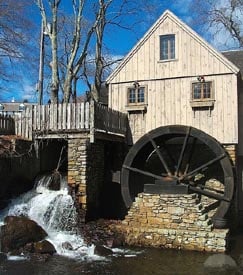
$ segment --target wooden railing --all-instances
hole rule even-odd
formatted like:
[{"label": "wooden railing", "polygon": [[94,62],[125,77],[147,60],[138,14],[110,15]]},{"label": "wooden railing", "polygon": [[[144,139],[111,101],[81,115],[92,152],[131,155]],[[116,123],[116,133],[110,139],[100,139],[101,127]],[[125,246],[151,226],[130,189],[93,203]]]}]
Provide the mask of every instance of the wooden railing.
[{"label": "wooden railing", "polygon": [[81,103],[58,104],[42,105],[36,105],[26,109],[22,113],[15,117],[15,134],[31,140],[34,135],[40,134],[42,135],[56,133],[90,131],[91,136],[94,136],[94,132],[101,131],[108,133],[126,135],[127,118],[126,114],[120,113],[100,104],[92,102],[83,102]]},{"label": "wooden railing", "polygon": [[15,133],[14,122],[14,118],[9,115],[6,115],[0,114],[0,135],[14,135]]},{"label": "wooden railing", "polygon": [[103,105],[98,104],[94,104],[94,115],[95,113],[94,121],[94,125],[97,130],[102,130],[107,132],[123,134],[126,133],[127,127],[127,118],[126,114],[113,110]]}]

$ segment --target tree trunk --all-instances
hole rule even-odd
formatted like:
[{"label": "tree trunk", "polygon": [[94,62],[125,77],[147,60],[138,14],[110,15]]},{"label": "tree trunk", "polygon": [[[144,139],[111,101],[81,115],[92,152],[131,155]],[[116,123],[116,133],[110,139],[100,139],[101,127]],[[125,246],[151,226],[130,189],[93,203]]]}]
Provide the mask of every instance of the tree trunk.
[{"label": "tree trunk", "polygon": [[57,5],[53,5],[52,10],[53,17],[52,20],[51,40],[52,46],[52,65],[51,63],[52,70],[52,74],[51,93],[51,102],[55,104],[56,103],[58,103],[58,99],[59,83],[58,65],[57,48],[57,7],[58,9]]},{"label": "tree trunk", "polygon": [[73,77],[71,73],[70,72],[66,75],[64,84],[63,89],[64,91],[63,100],[66,104],[67,103],[71,100],[70,99],[72,92],[72,83]]}]

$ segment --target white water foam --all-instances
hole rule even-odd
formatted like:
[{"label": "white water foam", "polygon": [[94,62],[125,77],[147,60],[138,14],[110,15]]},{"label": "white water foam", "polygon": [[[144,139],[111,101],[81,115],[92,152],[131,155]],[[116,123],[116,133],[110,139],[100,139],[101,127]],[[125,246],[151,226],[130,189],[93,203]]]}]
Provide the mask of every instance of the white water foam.
[{"label": "white water foam", "polygon": [[37,179],[35,188],[14,200],[12,202],[8,208],[4,210],[0,218],[0,222],[2,222],[5,216],[13,215],[16,216],[25,216],[35,221],[47,232],[48,236],[46,239],[53,244],[58,254],[72,258],[85,259],[90,258],[99,259],[94,254],[94,246],[88,246],[84,244],[84,240],[78,232],[77,225],[77,214],[72,197],[68,194],[67,185],[65,179],[62,179],[61,183],[61,187],[59,191],[53,191],[48,189],[50,181],[50,176],[46,175]]}]

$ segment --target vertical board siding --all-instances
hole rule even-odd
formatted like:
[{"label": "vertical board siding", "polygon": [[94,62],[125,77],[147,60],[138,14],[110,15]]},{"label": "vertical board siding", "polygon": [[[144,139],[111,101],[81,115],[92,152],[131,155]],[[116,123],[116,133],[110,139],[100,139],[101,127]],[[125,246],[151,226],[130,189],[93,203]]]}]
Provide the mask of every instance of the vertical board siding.
[{"label": "vertical board siding", "polygon": [[[110,98],[108,107],[124,113],[128,113],[126,108],[127,102],[127,86],[134,81],[138,81],[140,85],[146,85],[148,88],[148,102],[147,111],[144,115],[138,112],[129,114],[129,125],[133,138],[134,142],[147,132],[158,127],[175,124],[192,126],[202,130],[215,138],[222,143],[238,143],[238,131],[237,76],[215,53],[212,49],[176,21],[167,16],[162,23],[151,31],[149,35],[130,53],[129,57],[117,73],[113,75],[110,81],[109,92]],[[215,100],[214,107],[210,110],[206,108],[193,109],[190,104],[191,96],[191,83],[197,81],[197,77],[201,75],[205,76],[206,81],[213,81],[215,94]],[[176,40],[176,56],[175,60],[167,62],[159,60],[159,36],[165,34],[175,34]]]},{"label": "vertical board siding", "polygon": [[[176,124],[181,125],[188,125],[202,130],[215,138],[222,143],[238,143],[238,117],[237,112],[238,108],[237,101],[237,77],[233,74],[218,76],[211,76],[206,78],[207,81],[213,81],[215,94],[215,101],[213,109],[203,108],[193,109],[190,104],[191,96],[191,83],[196,80],[194,77],[177,79],[169,79],[161,81],[147,81],[146,84],[148,88],[148,101],[147,112],[143,114],[140,112],[134,114],[130,112],[129,119],[129,124],[132,134],[134,142],[147,132],[158,127],[163,126]],[[113,84],[113,98],[115,98],[117,110],[126,113],[126,100],[127,85],[117,85]]]}]

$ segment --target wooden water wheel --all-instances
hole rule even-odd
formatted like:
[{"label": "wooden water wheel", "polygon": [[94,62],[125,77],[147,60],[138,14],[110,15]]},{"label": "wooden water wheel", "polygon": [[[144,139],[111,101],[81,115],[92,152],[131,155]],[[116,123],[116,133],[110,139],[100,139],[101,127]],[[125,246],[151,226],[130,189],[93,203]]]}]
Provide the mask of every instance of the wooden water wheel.
[{"label": "wooden water wheel", "polygon": [[198,129],[186,126],[175,125],[161,127],[151,131],[146,134],[136,142],[127,155],[122,167],[121,178],[121,183],[122,195],[125,203],[128,209],[139,192],[152,193],[197,193],[201,197],[205,197],[213,200],[216,207],[213,218],[214,221],[222,221],[229,208],[233,196],[234,188],[234,177],[231,163],[224,148],[217,140]]}]

